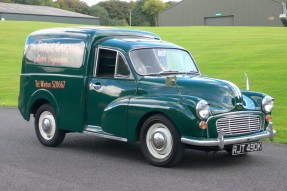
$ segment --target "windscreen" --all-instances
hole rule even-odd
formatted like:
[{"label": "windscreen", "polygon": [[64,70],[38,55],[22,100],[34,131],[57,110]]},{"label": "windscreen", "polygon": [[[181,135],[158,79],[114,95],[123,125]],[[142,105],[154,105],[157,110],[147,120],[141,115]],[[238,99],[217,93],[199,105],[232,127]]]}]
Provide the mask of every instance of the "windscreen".
[{"label": "windscreen", "polygon": [[167,73],[180,73],[199,72],[194,62],[189,53],[183,50],[179,49],[175,49],[153,48],[149,48],[147,49],[140,49],[132,50],[130,54],[132,62],[137,73],[141,75],[147,75]]}]

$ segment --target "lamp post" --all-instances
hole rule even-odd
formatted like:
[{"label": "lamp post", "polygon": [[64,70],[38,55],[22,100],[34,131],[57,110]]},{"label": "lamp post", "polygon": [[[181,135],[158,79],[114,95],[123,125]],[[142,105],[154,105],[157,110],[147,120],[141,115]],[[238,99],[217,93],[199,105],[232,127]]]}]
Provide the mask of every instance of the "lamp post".
[{"label": "lamp post", "polygon": [[131,22],[132,20],[131,13],[131,9],[129,9],[129,15],[130,27],[132,26]]}]

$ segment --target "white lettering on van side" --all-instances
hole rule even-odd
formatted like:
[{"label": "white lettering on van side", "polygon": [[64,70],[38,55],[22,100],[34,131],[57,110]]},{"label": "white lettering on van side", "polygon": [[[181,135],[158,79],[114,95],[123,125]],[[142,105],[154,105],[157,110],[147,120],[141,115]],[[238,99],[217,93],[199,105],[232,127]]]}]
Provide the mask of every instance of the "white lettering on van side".
[{"label": "white lettering on van side", "polygon": [[46,43],[30,44],[26,53],[26,57],[35,64],[42,64],[52,66],[61,66],[74,67],[76,68],[81,66],[82,64],[85,49],[85,45],[84,41],[79,43]]},{"label": "white lettering on van side", "polygon": [[28,47],[31,51],[41,53],[39,52],[46,53],[54,53],[71,54],[82,54],[84,50],[85,43],[84,42],[80,42],[80,43],[67,44],[55,43],[46,43],[32,44]]},{"label": "white lettering on van side", "polygon": [[66,65],[68,62],[68,58],[66,57],[52,57],[50,56],[46,62],[47,63],[51,65]]}]

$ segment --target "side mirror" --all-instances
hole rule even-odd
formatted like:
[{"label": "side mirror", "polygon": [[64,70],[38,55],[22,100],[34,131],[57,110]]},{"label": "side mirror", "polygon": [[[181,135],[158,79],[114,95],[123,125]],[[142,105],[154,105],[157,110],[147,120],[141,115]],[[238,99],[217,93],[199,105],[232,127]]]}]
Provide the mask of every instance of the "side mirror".
[{"label": "side mirror", "polygon": [[168,86],[172,86],[178,84],[176,83],[177,79],[176,76],[167,76],[165,82],[166,85]]}]

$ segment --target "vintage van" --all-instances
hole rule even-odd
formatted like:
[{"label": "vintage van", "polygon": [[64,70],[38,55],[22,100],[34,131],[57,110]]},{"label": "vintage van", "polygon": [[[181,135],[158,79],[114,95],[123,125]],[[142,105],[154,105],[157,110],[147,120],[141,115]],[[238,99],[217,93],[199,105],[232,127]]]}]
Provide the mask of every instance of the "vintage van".
[{"label": "vintage van", "polygon": [[247,91],[240,91],[238,87],[229,81],[211,78],[201,74],[194,60],[188,51],[181,47],[161,40],[159,36],[153,33],[135,30],[108,28],[96,28],[77,27],[73,28],[58,28],[41,30],[31,33],[26,40],[20,80],[20,92],[18,104],[19,109],[24,119],[29,121],[31,113],[35,118],[35,131],[38,139],[44,145],[52,147],[59,145],[64,139],[66,133],[75,132],[84,133],[125,142],[139,142],[143,154],[150,163],[157,166],[168,166],[176,164],[183,157],[184,149],[189,148],[210,151],[225,150],[234,155],[261,150],[263,145],[259,140],[263,138],[273,139],[275,132],[272,127],[271,115],[274,99],[263,93]]}]

